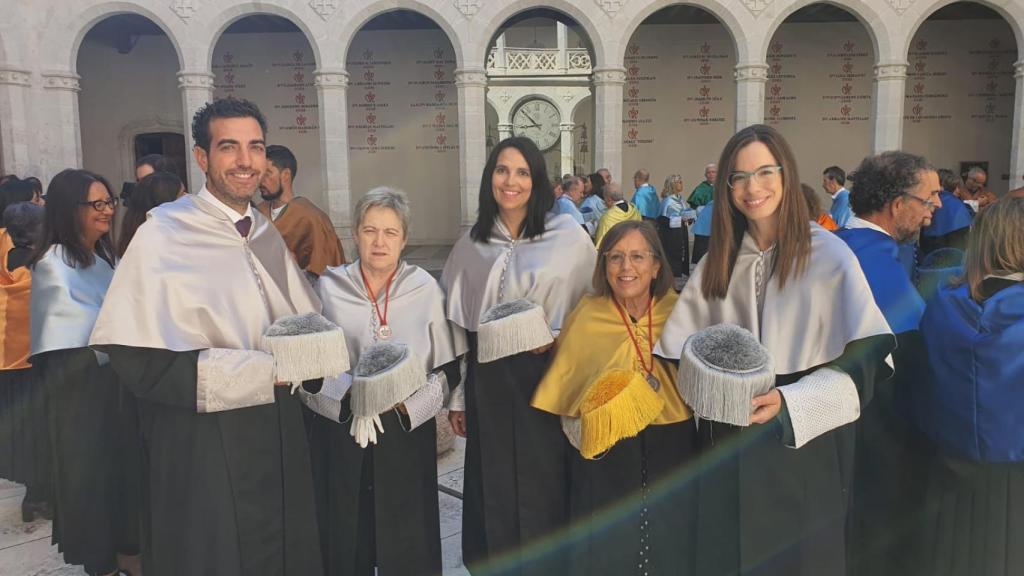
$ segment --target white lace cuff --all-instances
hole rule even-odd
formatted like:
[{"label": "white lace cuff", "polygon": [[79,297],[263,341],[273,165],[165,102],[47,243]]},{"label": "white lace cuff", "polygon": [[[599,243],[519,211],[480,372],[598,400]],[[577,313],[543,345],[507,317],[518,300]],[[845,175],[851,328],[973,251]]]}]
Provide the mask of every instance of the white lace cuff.
[{"label": "white lace cuff", "polygon": [[204,413],[223,411],[254,406],[269,404],[274,402],[274,359],[272,355],[259,351],[212,348],[200,351],[197,367],[197,412]]},{"label": "white lace cuff", "polygon": [[860,414],[860,406],[859,395],[855,384],[849,374],[830,368],[821,368],[791,384],[778,387],[779,392],[784,396],[794,434],[794,448],[799,448],[820,435],[857,420]]},{"label": "white lace cuff", "polygon": [[334,422],[340,422],[341,402],[353,382],[350,374],[346,372],[336,377],[328,377],[323,379],[323,383],[319,392],[315,394],[307,392],[304,388],[300,387],[299,392],[302,402],[312,411]]},{"label": "white lace cuff", "polygon": [[464,377],[463,383],[451,391],[448,406],[449,411],[456,411],[461,412],[465,411],[465,387],[466,385]]},{"label": "white lace cuff", "polygon": [[442,370],[428,375],[426,384],[419,389],[403,402],[408,415],[410,426],[408,431],[412,431],[425,422],[434,418],[440,411],[443,405],[444,389],[446,385],[446,376]]}]

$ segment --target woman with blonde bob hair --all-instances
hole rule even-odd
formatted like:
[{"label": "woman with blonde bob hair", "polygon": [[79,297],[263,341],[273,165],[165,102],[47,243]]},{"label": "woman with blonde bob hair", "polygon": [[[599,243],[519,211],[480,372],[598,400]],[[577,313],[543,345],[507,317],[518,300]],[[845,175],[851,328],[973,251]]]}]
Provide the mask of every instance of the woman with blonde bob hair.
[{"label": "woman with blonde bob hair", "polygon": [[922,574],[947,575],[1007,575],[1024,573],[1024,558],[1013,547],[1024,539],[1024,430],[1019,419],[1024,407],[1021,385],[1024,381],[1024,358],[1020,353],[1024,343],[1024,198],[1005,198],[977,213],[969,235],[964,279],[957,285],[943,287],[928,304],[920,326],[927,350],[928,373],[915,403],[921,407],[921,426],[936,448],[925,494],[929,509],[922,524],[920,565]]},{"label": "woman with blonde bob hair", "polygon": [[884,360],[896,344],[856,259],[844,242],[810,220],[793,152],[782,135],[769,126],[757,125],[742,129],[727,142],[718,164],[710,248],[683,290],[654,352],[668,359],[680,358],[684,342],[693,334],[716,324],[733,324],[746,329],[758,339],[773,362],[774,388],[752,397],[749,427],[702,420],[698,434],[702,449],[710,455],[698,484],[696,575],[753,573],[791,576],[845,573],[845,524],[852,459],[850,423],[859,416],[860,406],[870,400],[875,380],[892,375]]}]

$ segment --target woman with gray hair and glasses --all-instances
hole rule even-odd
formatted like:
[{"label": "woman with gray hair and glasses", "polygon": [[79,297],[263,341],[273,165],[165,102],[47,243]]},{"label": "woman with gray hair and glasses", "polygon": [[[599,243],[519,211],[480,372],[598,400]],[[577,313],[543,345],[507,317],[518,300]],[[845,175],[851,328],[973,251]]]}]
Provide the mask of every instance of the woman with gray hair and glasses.
[{"label": "woman with gray hair and glasses", "polygon": [[326,575],[335,576],[375,573],[384,575],[440,573],[442,568],[437,484],[435,415],[440,411],[448,384],[458,383],[458,358],[466,352],[465,336],[445,318],[445,294],[429,273],[400,259],[408,238],[410,211],[405,193],[382,186],[367,193],[356,205],[354,235],[359,258],[353,263],[327,269],[317,282],[324,316],[343,329],[352,369],[339,377],[303,386],[303,401],[315,414],[307,413]]}]

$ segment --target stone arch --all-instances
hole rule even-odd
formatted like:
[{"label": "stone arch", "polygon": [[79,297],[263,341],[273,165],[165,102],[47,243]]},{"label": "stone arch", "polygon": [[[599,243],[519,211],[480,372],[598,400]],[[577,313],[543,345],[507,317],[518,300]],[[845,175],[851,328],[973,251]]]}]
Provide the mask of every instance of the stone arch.
[{"label": "stone arch", "polygon": [[356,34],[368,23],[376,17],[388,12],[403,10],[415,12],[430,19],[442,29],[451,45],[456,57],[456,69],[462,68],[466,58],[463,52],[464,39],[457,33],[456,28],[443,13],[428,5],[417,0],[379,0],[368,5],[353,14],[349,15],[339,33],[335,35],[341,41],[340,48],[337,52],[342,60],[346,57]]},{"label": "stone arch", "polygon": [[689,5],[703,10],[714,16],[729,33],[733,41],[737,56],[737,62],[745,62],[750,58],[749,45],[738,40],[745,37],[743,33],[743,24],[729,8],[717,0],[705,0],[699,3],[674,0],[656,0],[643,7],[640,11],[633,15],[623,29],[623,34],[617,39],[621,52],[617,55],[621,62],[631,38],[638,28],[648,17],[665,8],[677,5]]},{"label": "stone arch", "polygon": [[876,63],[888,61],[892,59],[900,59],[893,50],[894,46],[890,39],[891,34],[884,18],[875,9],[872,5],[863,0],[845,0],[841,3],[821,0],[797,0],[778,13],[767,29],[757,53],[758,57],[762,59],[766,57],[770,42],[782,24],[798,10],[814,4],[829,4],[845,11],[855,17],[864,27],[872,41]]},{"label": "stone arch", "polygon": [[[48,33],[50,45],[55,47],[54,53],[67,53],[67,69],[73,71],[77,69],[78,56],[81,45],[89,31],[99,22],[109,17],[124,14],[132,14],[145,17],[159,27],[171,42],[178,60],[179,69],[183,67],[186,61],[180,38],[187,37],[186,31],[182,29],[180,25],[166,21],[143,5],[129,1],[118,1],[99,4],[78,12],[73,13],[71,21],[56,21]],[[76,31],[72,37],[67,34],[68,29]]]},{"label": "stone arch", "polygon": [[512,17],[519,13],[534,9],[550,9],[561,13],[573,19],[582,27],[593,54],[593,69],[599,69],[611,64],[597,24],[587,13],[578,6],[565,0],[547,0],[543,2],[533,2],[529,0],[521,0],[506,3],[496,12],[488,16],[487,22],[481,29],[479,39],[483,41],[478,43],[476,47],[479,54],[474,54],[474,58],[478,58],[482,68],[486,54],[491,42],[505,23]]},{"label": "stone arch", "polygon": [[[1007,3],[1003,5],[985,0],[967,0],[968,2],[981,5],[992,10],[1001,16],[1007,23],[1013,32],[1017,47],[1019,60],[1024,60],[1024,8],[1018,3]],[[906,28],[907,34],[901,41],[898,52],[905,61],[907,57],[911,43],[925,21],[941,8],[962,0],[939,0],[920,10]]]},{"label": "stone arch", "polygon": [[205,43],[200,41],[199,46],[205,46],[205,56],[202,62],[203,68],[208,70],[212,65],[215,48],[229,26],[246,17],[257,15],[270,15],[284,18],[296,26],[303,34],[313,53],[317,67],[322,61],[321,48],[309,24],[300,15],[286,7],[277,4],[254,2],[242,2],[223,10],[210,20],[208,30],[212,32]]}]

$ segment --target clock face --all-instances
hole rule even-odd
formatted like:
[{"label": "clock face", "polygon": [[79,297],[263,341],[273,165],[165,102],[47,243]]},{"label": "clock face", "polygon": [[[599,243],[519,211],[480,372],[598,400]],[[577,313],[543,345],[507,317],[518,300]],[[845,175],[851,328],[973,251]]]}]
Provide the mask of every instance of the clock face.
[{"label": "clock face", "polygon": [[513,126],[513,133],[517,136],[521,136],[529,138],[535,142],[540,150],[545,150],[553,146],[558,140],[560,136],[560,115],[558,109],[547,100],[535,99],[526,102],[517,109],[512,118]]}]

